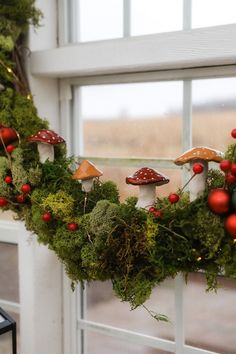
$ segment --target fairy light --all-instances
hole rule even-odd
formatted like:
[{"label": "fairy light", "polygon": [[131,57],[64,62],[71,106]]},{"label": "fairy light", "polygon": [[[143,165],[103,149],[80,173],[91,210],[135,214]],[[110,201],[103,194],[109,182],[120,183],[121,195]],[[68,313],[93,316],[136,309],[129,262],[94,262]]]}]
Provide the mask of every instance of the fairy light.
[{"label": "fairy light", "polygon": [[199,263],[202,259],[202,257],[200,255],[198,258],[197,256],[197,260]]},{"label": "fairy light", "polygon": [[234,239],[233,241],[234,245],[236,243],[236,239]]},{"label": "fairy light", "polygon": [[[0,65],[2,65],[2,66],[7,72],[9,74],[14,78],[21,87],[25,90],[28,89],[25,86],[14,72],[9,66],[7,66],[0,58]],[[29,100],[33,99],[32,98],[31,94],[27,94],[26,98]]]}]

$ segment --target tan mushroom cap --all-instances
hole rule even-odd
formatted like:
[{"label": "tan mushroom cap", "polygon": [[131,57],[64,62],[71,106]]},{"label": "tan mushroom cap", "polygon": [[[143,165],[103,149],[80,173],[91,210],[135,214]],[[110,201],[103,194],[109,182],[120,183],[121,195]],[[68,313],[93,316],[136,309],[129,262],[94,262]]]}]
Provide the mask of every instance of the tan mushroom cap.
[{"label": "tan mushroom cap", "polygon": [[76,171],[74,173],[72,177],[73,179],[80,180],[85,180],[96,177],[99,177],[103,175],[103,172],[96,168],[94,164],[87,160],[83,160]]},{"label": "tan mushroom cap", "polygon": [[212,161],[216,162],[220,162],[223,158],[223,153],[217,150],[211,148],[205,147],[195,147],[185,152],[173,162],[177,165],[182,165],[189,162],[196,160]]}]

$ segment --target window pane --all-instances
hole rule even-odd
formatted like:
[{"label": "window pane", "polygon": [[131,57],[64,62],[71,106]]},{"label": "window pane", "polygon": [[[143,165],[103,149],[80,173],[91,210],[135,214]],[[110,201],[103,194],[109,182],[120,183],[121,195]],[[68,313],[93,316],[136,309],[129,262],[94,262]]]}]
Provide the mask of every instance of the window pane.
[{"label": "window pane", "polygon": [[18,250],[16,245],[8,244],[4,243],[0,243],[0,298],[8,301],[19,302],[18,267]]},{"label": "window pane", "polygon": [[99,282],[94,282],[88,285],[87,290],[88,307],[87,312],[87,319],[93,321],[99,322],[118,327],[166,339],[173,339],[174,335],[174,329],[173,322],[175,314],[174,307],[174,292],[173,290],[174,284],[173,280],[167,280],[160,286],[153,290],[151,298],[144,304],[147,308],[156,312],[167,315],[170,321],[171,322],[158,322],[151,317],[145,309],[141,307],[131,311],[128,303],[123,303],[113,295],[111,284],[108,282],[103,283]]},{"label": "window pane", "polygon": [[235,353],[236,344],[235,329],[236,305],[235,301],[236,281],[227,279],[221,277],[220,280],[221,287],[218,289],[217,294],[213,292],[207,293],[205,292],[206,284],[204,274],[192,274],[189,278],[188,284],[185,290],[185,329],[187,344],[192,345],[222,354],[231,354]]},{"label": "window pane", "polygon": [[198,146],[205,145],[220,150],[224,152],[228,145],[233,142],[230,133],[232,129],[236,127],[236,82],[236,78],[223,78],[219,79],[197,80],[193,81],[193,145]]},{"label": "window pane", "polygon": [[80,107],[83,124],[84,154],[88,156],[121,157],[155,157],[153,158],[166,157],[171,158],[176,156],[181,153],[181,137],[182,125],[181,121],[182,105],[182,82],[161,82],[157,83],[117,84],[111,85],[91,86],[81,87],[81,102]]},{"label": "window pane", "polygon": [[87,343],[87,354],[125,354],[170,354],[170,352],[143,346],[132,343],[124,342],[119,339],[95,333],[88,332],[86,333]]},{"label": "window pane", "polygon": [[79,10],[77,29],[78,33],[78,37],[80,41],[93,41],[112,38],[122,37],[123,31],[123,1],[121,0],[79,0]]},{"label": "window pane", "polygon": [[140,35],[156,33],[174,31],[183,29],[182,28],[183,1],[181,0],[131,0],[131,35]]},{"label": "window pane", "polygon": [[192,0],[192,28],[204,27],[236,23],[236,1],[234,0]]}]

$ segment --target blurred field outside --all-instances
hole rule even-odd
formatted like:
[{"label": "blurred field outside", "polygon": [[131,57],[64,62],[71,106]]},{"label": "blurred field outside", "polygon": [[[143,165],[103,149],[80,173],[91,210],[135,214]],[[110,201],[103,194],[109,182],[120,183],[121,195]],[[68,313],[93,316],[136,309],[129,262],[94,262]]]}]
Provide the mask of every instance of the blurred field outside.
[{"label": "blurred field outside", "polygon": [[[84,120],[84,155],[98,157],[111,157],[165,158],[174,159],[182,153],[182,144],[181,140],[182,132],[182,126],[180,114],[170,114],[161,118],[159,117],[146,119],[94,120]],[[230,135],[231,130],[236,126],[236,111],[232,109],[231,110],[215,111],[193,112],[193,146],[208,146],[224,152],[229,144],[234,143]],[[139,188],[125,184],[125,177],[135,172],[135,169],[125,168],[98,166],[103,170],[104,174],[101,180],[106,180],[110,179],[114,181],[118,184],[122,200],[131,195],[137,195]],[[172,170],[159,170],[170,178],[170,183],[158,188],[157,193],[160,196],[165,196],[181,187],[181,170],[175,168]]]}]

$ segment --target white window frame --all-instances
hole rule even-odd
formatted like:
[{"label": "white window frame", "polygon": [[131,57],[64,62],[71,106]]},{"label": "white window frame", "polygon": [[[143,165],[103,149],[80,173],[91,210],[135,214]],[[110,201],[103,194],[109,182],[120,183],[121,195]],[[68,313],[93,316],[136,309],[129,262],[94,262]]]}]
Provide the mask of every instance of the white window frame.
[{"label": "white window frame", "polygon": [[[68,31],[68,20],[75,24],[75,18],[69,19],[65,0],[58,0],[59,18],[60,22],[59,31],[59,48],[55,45],[47,49],[33,51],[30,60],[30,73],[37,78],[59,79],[59,94],[61,105],[60,122],[59,126],[67,141],[69,153],[73,153],[73,145],[69,145],[73,138],[71,126],[71,119],[73,111],[72,103],[72,91],[73,85],[85,85],[114,83],[159,81],[183,79],[184,83],[183,100],[184,100],[183,121],[184,150],[191,147],[191,94],[191,80],[200,78],[236,76],[236,48],[235,44],[236,32],[236,25],[227,25],[190,30],[191,24],[191,0],[184,0],[183,31],[149,35],[134,37],[130,37],[130,26],[128,13],[130,8],[130,0],[124,0],[125,9],[124,34],[125,38],[88,43],[74,43],[79,39],[74,36],[73,31]],[[74,354],[83,353],[84,340],[83,340],[84,330],[90,330],[115,336],[132,342],[145,344],[179,354],[212,354],[212,352],[205,350],[184,345],[183,306],[183,279],[181,275],[175,279],[176,319],[177,325],[175,342],[166,341],[148,336],[84,320],[84,308],[85,296],[77,297],[75,293],[71,296],[70,283],[65,276],[64,281],[63,291],[64,297],[64,354]],[[170,166],[169,160],[155,162],[159,167]],[[77,0],[70,0],[71,6],[77,6]],[[123,165],[126,161],[119,159],[116,163]],[[80,337],[76,335],[77,328],[80,332]],[[82,152],[82,147],[78,146],[78,150]],[[138,161],[133,161],[134,166]],[[48,0],[38,0],[43,2]]]}]

